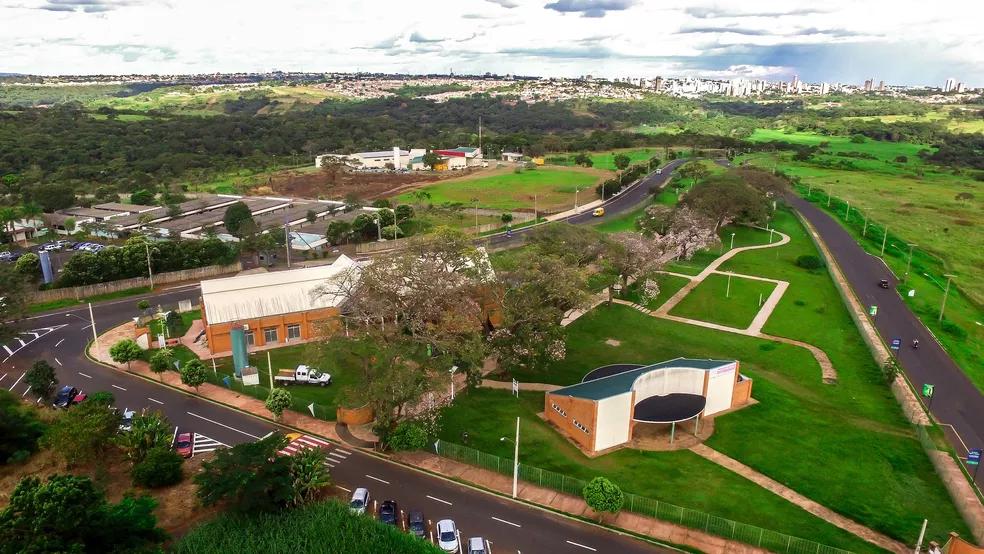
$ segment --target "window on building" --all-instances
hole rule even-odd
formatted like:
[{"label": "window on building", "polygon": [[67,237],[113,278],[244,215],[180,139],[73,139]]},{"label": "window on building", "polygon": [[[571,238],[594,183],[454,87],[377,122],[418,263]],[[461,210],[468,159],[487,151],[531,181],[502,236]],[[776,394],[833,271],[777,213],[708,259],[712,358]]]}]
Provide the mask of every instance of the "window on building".
[{"label": "window on building", "polygon": [[566,411],[561,408],[561,407],[554,403],[552,403],[552,407],[554,411],[555,411],[564,417],[566,417]]},{"label": "window on building", "polygon": [[286,326],[287,338],[288,341],[293,340],[301,340],[301,329],[299,324],[291,324]]},{"label": "window on building", "polygon": [[247,346],[254,346],[255,344],[255,339],[253,331],[245,331],[244,333],[245,339]]},{"label": "window on building", "polygon": [[572,419],[573,423],[575,427],[576,427],[583,432],[587,434],[589,434],[589,430],[585,426],[575,419]]},{"label": "window on building", "polygon": [[270,328],[266,328],[263,330],[264,334],[264,339],[266,343],[274,343],[278,341],[278,330],[275,326]]}]

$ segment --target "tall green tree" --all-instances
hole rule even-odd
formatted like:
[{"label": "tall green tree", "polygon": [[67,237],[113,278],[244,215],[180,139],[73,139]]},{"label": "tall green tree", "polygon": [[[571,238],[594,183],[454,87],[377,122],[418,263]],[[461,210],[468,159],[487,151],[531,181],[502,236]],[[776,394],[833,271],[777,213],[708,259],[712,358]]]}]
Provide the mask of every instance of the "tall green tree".
[{"label": "tall green tree", "polygon": [[174,363],[175,359],[171,350],[167,348],[161,348],[152,354],[150,358],[150,370],[158,374],[161,381],[163,381],[163,376],[165,372],[174,368]]},{"label": "tall green tree", "polygon": [[99,458],[111,443],[111,439],[118,433],[121,417],[111,406],[93,399],[91,394],[89,399],[61,413],[57,420],[50,426],[44,441],[71,466],[83,462],[91,461]]},{"label": "tall green tree", "polygon": [[31,366],[25,374],[24,379],[29,386],[32,393],[43,399],[49,398],[58,382],[55,370],[46,360],[38,360]]},{"label": "tall green tree", "polygon": [[327,456],[323,449],[304,449],[290,458],[290,472],[292,480],[293,497],[290,501],[292,505],[297,506],[308,503],[316,499],[321,491],[331,483],[331,478],[326,464]]},{"label": "tall green tree", "polygon": [[432,170],[438,165],[441,164],[442,160],[441,156],[432,151],[426,153],[422,156],[422,160],[423,164]]},{"label": "tall green tree", "polygon": [[159,412],[150,412],[134,415],[129,430],[119,434],[114,440],[115,444],[126,453],[127,458],[133,463],[140,463],[151,449],[161,447],[169,447],[173,436],[173,427],[164,415]]},{"label": "tall green tree", "polygon": [[194,478],[197,487],[197,497],[207,507],[226,501],[232,510],[244,512],[273,512],[289,504],[295,499],[290,458],[276,454],[288,443],[284,435],[274,434],[258,441],[243,443],[229,448],[217,450],[214,459],[203,463],[201,470]]},{"label": "tall green tree", "polygon": [[608,479],[604,477],[594,477],[583,489],[582,496],[589,507],[599,512],[617,513],[621,509],[624,502],[624,495],[620,488]]},{"label": "tall green tree", "polygon": [[143,351],[135,341],[131,339],[123,339],[112,346],[109,352],[110,356],[115,363],[126,363],[128,372],[130,370],[132,361],[137,360],[142,356]]},{"label": "tall green tree", "polygon": [[292,401],[290,392],[282,388],[275,388],[270,391],[270,393],[265,403],[265,407],[279,420],[282,416],[284,411],[290,407]]},{"label": "tall green tree", "polygon": [[45,433],[46,426],[37,416],[35,409],[22,403],[20,399],[6,390],[0,388],[0,465],[21,461],[37,450],[39,441]]},{"label": "tall green tree", "polygon": [[241,239],[257,232],[258,227],[248,206],[244,203],[240,201],[230,205],[226,210],[223,219],[223,223],[230,234]]},{"label": "tall green tree", "polygon": [[181,382],[187,386],[193,387],[197,390],[207,379],[207,371],[205,365],[199,360],[195,359],[188,362],[181,367],[180,372]]},{"label": "tall green tree", "polygon": [[41,276],[41,264],[39,256],[31,251],[21,256],[16,262],[14,268],[29,281],[38,281]]}]

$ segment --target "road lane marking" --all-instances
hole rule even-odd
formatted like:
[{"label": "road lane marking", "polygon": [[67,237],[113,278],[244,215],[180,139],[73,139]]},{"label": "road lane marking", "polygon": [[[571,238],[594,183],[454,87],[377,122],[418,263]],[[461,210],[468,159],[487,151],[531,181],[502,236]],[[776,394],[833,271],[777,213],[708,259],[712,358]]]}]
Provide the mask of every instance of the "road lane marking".
[{"label": "road lane marking", "polygon": [[491,519],[509,525],[519,528],[521,527],[521,525],[505,520],[492,516]]},{"label": "road lane marking", "polygon": [[93,378],[89,375],[81,372],[77,372],[82,376],[90,379]]},{"label": "road lane marking", "polygon": [[187,414],[220,426],[240,433],[244,435],[248,436],[257,440],[261,440],[261,437],[252,434],[221,423],[191,412],[186,412]]},{"label": "road lane marking", "polygon": [[163,402],[150,397],[147,397],[147,399],[158,404],[162,405],[165,403]]},{"label": "road lane marking", "polygon": [[117,389],[124,391],[128,390],[127,389],[114,384],[111,385],[111,386]]},{"label": "road lane marking", "polygon": [[342,455],[337,454],[334,452],[329,452],[327,455],[340,461],[345,459],[347,457]]},{"label": "road lane marking", "polygon": [[352,453],[341,448],[336,448],[335,451],[348,455],[349,454],[351,454]]},{"label": "road lane marking", "polygon": [[346,492],[350,493],[352,492],[351,489],[347,489],[347,488],[340,486],[338,486],[336,487]]},{"label": "road lane marking", "polygon": [[15,353],[9,347],[4,344],[3,347],[10,356],[11,356]]},{"label": "road lane marking", "polygon": [[54,358],[56,362],[59,366],[63,366],[63,365],[57,357]]},{"label": "road lane marking", "polygon": [[428,495],[427,494],[426,498],[442,503],[446,505],[451,506],[452,504],[451,502]]},{"label": "road lane marking", "polygon": [[17,341],[18,342],[20,343],[21,347],[22,348],[27,346],[27,342],[26,344],[22,339],[18,338]]},{"label": "road lane marking", "polygon": [[7,375],[5,372],[1,377],[0,375],[0,381],[1,381],[8,376]]},{"label": "road lane marking", "polygon": [[564,542],[566,542],[569,544],[588,550],[597,552],[597,549],[577,543],[568,540]]},{"label": "road lane marking", "polygon": [[377,481],[388,485],[390,484],[389,482],[374,476],[367,474],[366,473],[366,477]]},{"label": "road lane marking", "polygon": [[24,372],[14,383],[8,390],[12,391],[26,374],[26,372]]},{"label": "road lane marking", "polygon": [[56,347],[60,346],[61,343],[64,342],[65,339],[63,338],[58,341],[55,346]]},{"label": "road lane marking", "polygon": [[22,398],[24,398],[30,390],[30,386],[28,386],[25,390],[23,394],[22,393]]}]

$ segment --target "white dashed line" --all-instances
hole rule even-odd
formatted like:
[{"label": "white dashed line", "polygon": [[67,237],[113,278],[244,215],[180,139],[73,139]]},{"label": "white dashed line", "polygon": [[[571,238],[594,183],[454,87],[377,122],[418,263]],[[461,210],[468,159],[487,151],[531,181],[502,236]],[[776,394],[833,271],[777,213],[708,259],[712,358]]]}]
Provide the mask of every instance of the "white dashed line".
[{"label": "white dashed line", "polygon": [[147,398],[147,399],[158,404],[162,405],[165,403],[163,402],[150,397]]},{"label": "white dashed line", "polygon": [[23,394],[22,393],[22,398],[23,398],[28,394],[26,393],[30,392],[30,387],[28,386],[25,390]]},{"label": "white dashed line", "polygon": [[117,389],[124,391],[128,390],[127,389],[116,385],[114,384],[112,384],[111,386]]},{"label": "white dashed line", "polygon": [[87,378],[91,379],[92,377],[90,375],[80,372],[79,371],[79,375],[80,375]]},{"label": "white dashed line", "polygon": [[14,353],[10,348],[5,345],[2,346],[11,357]]},{"label": "white dashed line", "polygon": [[54,358],[56,362],[59,366],[63,366],[63,365],[57,357],[55,358]]},{"label": "white dashed line", "polygon": [[204,417],[194,413],[190,412],[185,412],[189,415],[209,422],[220,426],[240,433],[255,439],[260,440],[260,437],[235,428],[218,422]]},{"label": "white dashed line", "polygon": [[61,343],[64,342],[65,339],[63,338],[58,341],[55,346],[56,347],[60,346]]},{"label": "white dashed line", "polygon": [[329,452],[327,455],[333,458],[335,458],[339,461],[343,460],[347,457],[346,456],[338,454],[334,452]]},{"label": "white dashed line", "polygon": [[366,477],[377,481],[388,485],[390,484],[389,482],[374,476],[367,474],[366,473]]},{"label": "white dashed line", "polygon": [[0,381],[1,381],[8,376],[7,375],[6,373],[1,376],[0,377]]},{"label": "white dashed line", "polygon": [[588,550],[597,552],[597,549],[577,543],[568,540],[564,542],[566,542],[569,544]]},{"label": "white dashed line", "polygon": [[344,487],[338,486],[336,487],[346,492],[350,493],[352,492],[351,490]]},{"label": "white dashed line", "polygon": [[451,502],[428,495],[427,494],[426,498],[442,503],[446,505],[451,506],[452,504]]},{"label": "white dashed line", "polygon": [[492,516],[491,519],[492,519],[499,522],[519,528],[521,527],[521,525]]},{"label": "white dashed line", "polygon": [[341,448],[336,448],[335,451],[348,455],[352,453]]},{"label": "white dashed line", "polygon": [[26,374],[26,372],[20,376],[8,390],[12,391]]}]

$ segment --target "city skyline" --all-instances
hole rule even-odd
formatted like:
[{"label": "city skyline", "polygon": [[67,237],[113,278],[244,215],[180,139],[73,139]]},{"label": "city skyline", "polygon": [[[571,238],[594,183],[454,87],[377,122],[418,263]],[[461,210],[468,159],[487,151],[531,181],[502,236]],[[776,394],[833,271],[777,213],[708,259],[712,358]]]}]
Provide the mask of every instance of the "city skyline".
[{"label": "city skyline", "polygon": [[984,7],[944,0],[929,17],[921,7],[880,1],[866,3],[830,2],[821,7],[802,1],[786,2],[781,9],[761,0],[738,3],[688,2],[651,2],[636,0],[471,0],[450,6],[439,2],[417,2],[411,10],[391,2],[359,3],[342,0],[321,16],[321,6],[300,0],[289,0],[271,11],[268,4],[219,0],[201,6],[185,0],[25,0],[0,3],[0,16],[10,25],[0,40],[1,72],[47,75],[70,74],[154,74],[285,71],[482,74],[486,73],[573,77],[586,74],[604,77],[654,76],[791,80],[795,74],[805,82],[863,83],[867,78],[890,85],[927,85],[941,88],[950,77],[970,88],[984,86],[984,34],[973,27],[984,15]]}]

